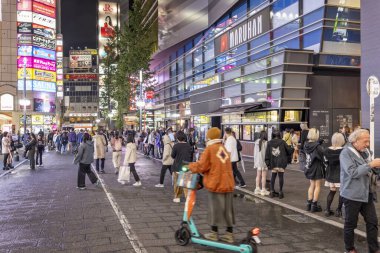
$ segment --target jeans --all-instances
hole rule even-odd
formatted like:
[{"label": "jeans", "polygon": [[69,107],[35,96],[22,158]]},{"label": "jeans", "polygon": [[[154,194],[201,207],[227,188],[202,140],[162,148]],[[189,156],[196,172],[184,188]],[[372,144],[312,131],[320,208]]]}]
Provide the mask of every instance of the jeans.
[{"label": "jeans", "polygon": [[8,162],[9,153],[5,153],[7,154],[4,154],[3,167],[4,169],[8,167],[7,164],[8,164],[7,160]]},{"label": "jeans", "polygon": [[99,160],[101,160],[100,170],[101,168],[102,172],[104,170],[105,158],[100,158],[102,159],[95,159],[96,163],[96,171],[100,172],[99,171]]},{"label": "jeans", "polygon": [[[232,162],[232,165],[233,173],[235,180],[235,184],[238,181],[241,186],[245,185],[245,182],[242,176],[237,167],[237,162]],[[237,181],[236,179],[237,177]]]},{"label": "jeans", "polygon": [[[36,160],[36,164],[38,165],[42,165],[42,156],[44,149],[42,146],[41,148],[37,148]],[[40,163],[38,162],[39,160],[40,162]]]},{"label": "jeans", "polygon": [[61,154],[65,153],[66,152],[67,144],[68,143],[64,144],[61,144]]},{"label": "jeans", "polygon": [[172,176],[171,165],[162,165],[160,176],[160,184],[163,184],[164,182],[165,175],[167,170],[169,170],[169,171]]},{"label": "jeans", "polygon": [[85,178],[86,174],[87,174],[92,184],[96,183],[98,179],[91,169],[91,164],[84,164],[80,163],[79,166],[78,173],[77,186],[80,187],[85,187]]},{"label": "jeans", "polygon": [[154,145],[153,144],[149,144],[148,149],[146,155],[148,155],[149,156],[152,150],[152,156],[154,156]]},{"label": "jeans", "polygon": [[140,179],[136,171],[135,167],[135,163],[129,163],[130,171],[133,175],[136,182],[140,181]]},{"label": "jeans", "polygon": [[378,233],[378,221],[375,207],[373,199],[373,194],[370,193],[368,203],[355,201],[346,199],[343,199],[345,210],[344,236],[345,247],[347,251],[354,249],[354,231],[357,226],[358,219],[359,213],[363,216],[366,224],[366,230],[368,247],[370,253],[375,253],[379,248],[377,239]]}]

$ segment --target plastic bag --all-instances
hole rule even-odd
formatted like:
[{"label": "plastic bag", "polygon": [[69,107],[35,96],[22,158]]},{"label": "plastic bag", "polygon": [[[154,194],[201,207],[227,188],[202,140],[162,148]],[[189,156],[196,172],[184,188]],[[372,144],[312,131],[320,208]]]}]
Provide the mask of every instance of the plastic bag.
[{"label": "plastic bag", "polygon": [[122,184],[126,184],[125,183],[130,181],[130,170],[129,166],[124,165],[123,164],[120,168],[118,176],[118,182]]}]

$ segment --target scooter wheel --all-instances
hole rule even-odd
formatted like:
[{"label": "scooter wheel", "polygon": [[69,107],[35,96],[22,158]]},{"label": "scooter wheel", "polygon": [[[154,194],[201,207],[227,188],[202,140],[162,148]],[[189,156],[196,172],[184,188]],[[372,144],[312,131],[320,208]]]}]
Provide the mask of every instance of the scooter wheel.
[{"label": "scooter wheel", "polygon": [[256,243],[251,241],[250,243],[249,243],[252,249],[252,253],[257,253],[258,252],[257,245]]},{"label": "scooter wheel", "polygon": [[179,229],[175,232],[175,239],[178,245],[184,246],[188,244],[190,240],[191,235],[187,228],[183,227]]}]

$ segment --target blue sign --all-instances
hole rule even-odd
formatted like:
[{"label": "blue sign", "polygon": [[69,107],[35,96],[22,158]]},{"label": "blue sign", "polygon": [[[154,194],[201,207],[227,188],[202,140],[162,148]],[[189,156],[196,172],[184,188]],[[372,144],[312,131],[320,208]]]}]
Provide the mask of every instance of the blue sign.
[{"label": "blue sign", "polygon": [[44,49],[45,48],[35,47],[34,45],[33,50],[33,56],[36,57],[37,57],[50,60],[56,60],[56,52],[52,50]]},{"label": "blue sign", "polygon": [[33,50],[32,46],[18,46],[18,56],[32,56],[32,52]]},{"label": "blue sign", "polygon": [[[19,79],[18,82],[18,90],[24,90],[24,81],[23,79]],[[32,80],[26,80],[26,90],[32,90]]]},{"label": "blue sign", "polygon": [[[26,80],[26,90],[29,90],[45,92],[56,92],[56,83],[54,82],[50,82],[34,80]],[[18,90],[21,90],[21,92],[24,88],[24,80],[20,80],[22,79],[18,80]]]}]

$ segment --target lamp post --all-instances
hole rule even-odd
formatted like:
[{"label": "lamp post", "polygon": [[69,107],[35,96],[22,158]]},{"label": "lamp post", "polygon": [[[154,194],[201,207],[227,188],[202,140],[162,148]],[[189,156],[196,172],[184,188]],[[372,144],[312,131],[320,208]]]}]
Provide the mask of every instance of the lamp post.
[{"label": "lamp post", "polygon": [[136,105],[140,108],[139,119],[140,133],[142,130],[142,110],[145,105],[145,103],[142,96],[143,92],[142,93],[143,86],[142,88],[143,76],[142,70],[140,70],[139,75],[140,88],[139,101],[137,101]]},{"label": "lamp post", "polygon": [[23,66],[24,78],[23,82],[24,80],[23,94],[24,106],[23,110],[24,118],[24,134],[26,134],[26,105],[27,107],[26,98],[26,74],[27,76],[26,70],[27,60],[25,56],[23,59]]}]

